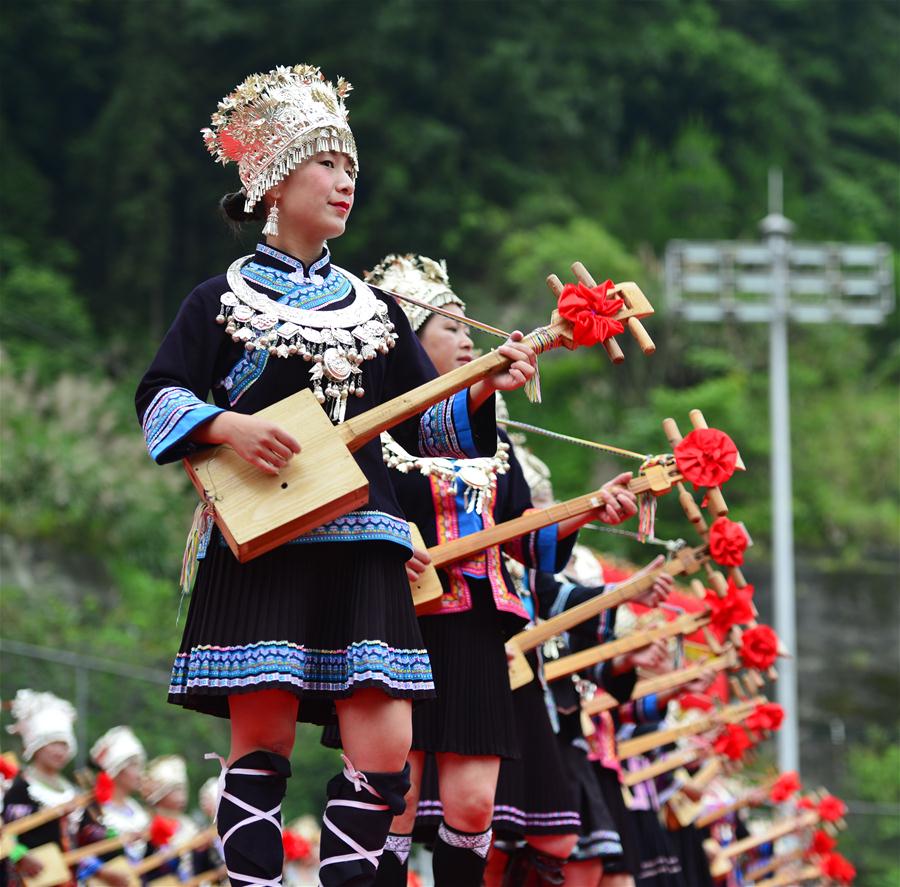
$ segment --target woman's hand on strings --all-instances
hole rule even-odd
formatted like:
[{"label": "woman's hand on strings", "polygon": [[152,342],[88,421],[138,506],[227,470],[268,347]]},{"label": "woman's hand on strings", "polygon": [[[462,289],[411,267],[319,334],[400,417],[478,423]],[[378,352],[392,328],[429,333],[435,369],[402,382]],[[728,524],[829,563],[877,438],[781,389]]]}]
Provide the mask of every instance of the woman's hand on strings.
[{"label": "woman's hand on strings", "polygon": [[228,444],[243,459],[269,475],[277,475],[302,448],[295,438],[273,423],[258,417],[229,411],[219,414],[203,426],[191,437],[199,443]]},{"label": "woman's hand on strings", "polygon": [[657,607],[660,603],[664,602],[675,589],[675,582],[673,577],[667,573],[662,572],[658,575],[650,589],[646,592],[634,600],[651,608]]},{"label": "woman's hand on strings", "polygon": [[595,513],[595,518],[606,524],[613,525],[621,523],[636,514],[638,510],[636,496],[627,486],[632,477],[631,472],[624,472],[606,483],[598,492],[601,504]]},{"label": "woman's hand on strings", "polygon": [[431,563],[431,559],[427,551],[414,548],[412,556],[405,564],[408,578],[411,584],[417,582]]}]

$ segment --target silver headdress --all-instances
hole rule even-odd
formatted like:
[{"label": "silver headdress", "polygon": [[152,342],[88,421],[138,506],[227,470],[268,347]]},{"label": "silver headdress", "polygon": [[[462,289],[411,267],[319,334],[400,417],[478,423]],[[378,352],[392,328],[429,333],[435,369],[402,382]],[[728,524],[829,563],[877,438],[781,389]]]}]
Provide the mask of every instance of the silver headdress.
[{"label": "silver headdress", "polygon": [[110,729],[95,742],[90,751],[91,758],[95,764],[114,778],[131,762],[136,761],[142,769],[146,761],[146,753],[143,746],[129,727],[125,726],[117,726]]},{"label": "silver headdress", "polygon": [[73,730],[73,724],[77,716],[75,709],[70,703],[48,692],[38,692],[28,689],[22,689],[17,692],[12,704],[11,711],[16,723],[7,728],[8,732],[20,735],[23,743],[23,759],[29,762],[36,751],[53,742],[63,742],[68,746],[70,758],[75,756],[77,745]]},{"label": "silver headdress", "polygon": [[188,789],[188,780],[185,762],[183,758],[177,755],[166,755],[155,758],[147,765],[142,792],[148,803],[155,805],[168,794],[177,788]]},{"label": "silver headdress", "polygon": [[[392,254],[387,256],[371,271],[364,275],[366,282],[376,287],[405,296],[410,296],[437,308],[456,303],[465,310],[465,302],[451,290],[445,262],[414,254],[400,255]],[[400,300],[400,305],[407,316],[414,331],[418,331],[433,313],[426,308]]]},{"label": "silver headdress", "polygon": [[336,86],[327,81],[318,67],[301,64],[290,67],[280,66],[264,74],[253,74],[218,103],[218,109],[211,117],[212,127],[201,130],[207,149],[222,165],[237,162],[240,179],[246,192],[245,211],[249,213],[266,192],[287,176],[295,166],[318,152],[335,151],[349,155],[358,169],[357,149],[348,121],[344,100],[352,88],[351,84],[339,77]]}]

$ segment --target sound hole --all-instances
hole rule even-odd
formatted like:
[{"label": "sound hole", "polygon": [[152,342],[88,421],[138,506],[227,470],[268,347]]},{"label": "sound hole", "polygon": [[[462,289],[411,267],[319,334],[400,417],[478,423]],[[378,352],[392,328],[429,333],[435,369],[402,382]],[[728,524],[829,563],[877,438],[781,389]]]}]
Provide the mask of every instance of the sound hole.
[{"label": "sound hole", "polygon": [[281,485],[282,490],[283,489],[287,489],[288,485],[288,483],[287,482],[283,482]]}]

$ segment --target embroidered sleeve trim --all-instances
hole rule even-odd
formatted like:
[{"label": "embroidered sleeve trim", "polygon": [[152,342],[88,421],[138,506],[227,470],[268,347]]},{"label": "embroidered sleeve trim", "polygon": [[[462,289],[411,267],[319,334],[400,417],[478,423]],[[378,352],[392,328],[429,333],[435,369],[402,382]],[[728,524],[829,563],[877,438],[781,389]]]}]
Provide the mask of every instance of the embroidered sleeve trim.
[{"label": "embroidered sleeve trim", "polygon": [[153,399],[143,417],[142,426],[148,451],[153,459],[158,462],[168,461],[185,456],[199,448],[186,437],[203,422],[224,411],[203,401],[187,389],[179,387],[167,387],[160,390]]},{"label": "embroidered sleeve trim", "polygon": [[477,458],[480,454],[475,445],[474,436],[469,416],[468,390],[464,390],[429,408],[421,417],[418,440],[420,453],[426,456],[457,458]]}]

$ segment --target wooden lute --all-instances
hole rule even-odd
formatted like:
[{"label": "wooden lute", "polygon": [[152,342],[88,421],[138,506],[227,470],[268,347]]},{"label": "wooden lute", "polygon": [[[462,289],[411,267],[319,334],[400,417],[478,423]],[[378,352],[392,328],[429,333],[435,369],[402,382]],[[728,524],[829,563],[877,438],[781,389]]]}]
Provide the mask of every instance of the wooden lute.
[{"label": "wooden lute", "polygon": [[[417,613],[424,615],[433,610],[443,594],[437,570],[455,562],[469,558],[490,547],[502,545],[527,533],[554,524],[571,517],[581,516],[603,505],[600,489],[545,508],[532,510],[518,517],[427,549],[432,562],[411,586]],[[639,474],[628,482],[627,488],[637,494],[651,492],[655,495],[662,495],[682,478],[674,461],[664,467],[657,465],[652,472]]]},{"label": "wooden lute", "polygon": [[[511,658],[509,669],[511,686],[514,690],[533,679],[533,672],[524,654],[538,647],[555,636],[567,631],[607,610],[633,599],[648,591],[659,576],[666,572],[672,576],[695,573],[709,560],[708,547],[704,545],[695,548],[683,547],[676,551],[674,558],[659,569],[642,572],[618,584],[613,590],[603,593],[517,634],[507,641],[507,650]],[[572,664],[575,656],[582,657],[580,667],[586,667],[591,663],[583,658],[589,651],[584,651],[547,664],[555,666],[554,676],[558,678],[577,669],[573,667],[568,673],[563,670]],[[642,640],[635,649],[648,644],[650,640]],[[701,614],[688,614],[698,618]],[[638,637],[646,637],[645,632]],[[596,654],[597,648],[591,648]]]},{"label": "wooden lute", "polygon": [[14,838],[70,813],[92,802],[95,796],[94,790],[90,790],[77,795],[68,801],[38,810],[33,813],[12,821],[0,827],[0,861],[6,858],[12,850],[15,843]]},{"label": "wooden lute", "polygon": [[[351,454],[393,426],[508,366],[510,361],[494,350],[479,358],[334,427],[310,390],[306,389],[256,413],[279,425],[297,439],[303,450],[276,476],[267,475],[242,459],[229,447],[221,445],[186,458],[183,464],[201,498],[213,507],[215,520],[236,558],[243,563],[364,504],[368,499],[368,483]],[[652,314],[654,309],[635,283],[620,283],[608,296],[624,300],[616,318],[626,324],[646,354],[656,349],[638,320]],[[572,324],[554,311],[550,323],[526,336],[524,341],[539,353],[558,347],[575,348]],[[572,266],[580,282],[595,285],[584,266],[578,263]],[[555,293],[563,287],[553,275],[547,281]]]}]

